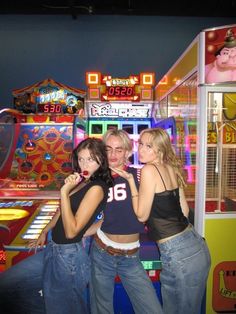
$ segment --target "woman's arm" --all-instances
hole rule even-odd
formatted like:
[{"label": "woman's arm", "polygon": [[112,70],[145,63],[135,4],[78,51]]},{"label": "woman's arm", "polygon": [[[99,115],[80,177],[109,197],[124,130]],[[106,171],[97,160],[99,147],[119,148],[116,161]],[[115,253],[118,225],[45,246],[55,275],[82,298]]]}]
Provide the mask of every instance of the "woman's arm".
[{"label": "woman's arm", "polygon": [[180,203],[182,211],[185,217],[186,216],[188,219],[189,212],[189,208],[185,195],[183,188],[179,187]]},{"label": "woman's arm", "polygon": [[52,229],[53,229],[57,222],[59,217],[60,217],[60,209],[58,208],[52,219],[50,221],[45,227],[40,234],[38,238],[39,239],[34,240],[30,240],[28,244],[28,246],[30,249],[35,248],[36,251],[38,247],[40,247],[42,248],[46,241],[48,231]]},{"label": "woman's arm", "polygon": [[139,190],[138,199],[138,204],[136,213],[137,217],[140,222],[146,222],[148,219],[150,214],[154,196],[155,192],[155,184],[154,173],[155,173],[152,165],[145,165],[141,170],[141,177]]},{"label": "woman's arm", "polygon": [[68,189],[61,189],[61,214],[64,228],[66,237],[70,239],[75,237],[85,226],[91,217],[102,200],[104,196],[103,190],[101,186],[95,185],[90,188],[86,193],[77,210],[75,216],[72,211],[69,196]]},{"label": "woman's arm", "polygon": [[139,191],[138,193],[137,189],[133,175],[123,170],[117,168],[112,170],[117,173],[128,181],[130,187],[133,207],[135,213],[137,217],[140,222],[145,222],[149,217],[153,200],[155,191],[155,184],[153,166],[151,165],[145,165],[141,171],[141,177]]}]

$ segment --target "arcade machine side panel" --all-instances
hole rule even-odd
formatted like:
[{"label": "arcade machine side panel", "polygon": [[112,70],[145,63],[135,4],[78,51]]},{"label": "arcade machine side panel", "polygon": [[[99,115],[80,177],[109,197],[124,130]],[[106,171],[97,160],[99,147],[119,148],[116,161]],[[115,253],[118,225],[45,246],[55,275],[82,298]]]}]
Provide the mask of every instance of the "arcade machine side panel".
[{"label": "arcade machine side panel", "polygon": [[212,264],[208,280],[207,299],[207,310],[209,313],[222,312],[235,312],[235,308],[236,300],[235,296],[236,286],[235,281],[236,261],[236,257],[233,239],[236,237],[236,169],[235,165],[236,153],[236,110],[232,103],[236,102],[235,84],[226,86],[208,87],[201,89],[207,96],[208,102],[207,107],[207,128],[208,132],[206,152],[206,173],[205,196],[205,214],[204,219],[205,235],[211,254]]},{"label": "arcade machine side panel", "polygon": [[17,134],[19,130],[15,125],[11,124],[0,124],[0,176],[0,189],[2,186],[2,179],[6,177],[10,167],[11,167],[12,161],[14,154]]},{"label": "arcade machine side panel", "polygon": [[82,119],[81,117],[77,116],[76,115],[74,121],[73,134],[73,138],[74,148],[77,147],[78,144],[87,137],[88,132],[87,127],[86,119],[84,118]]},{"label": "arcade machine side panel", "polygon": [[28,245],[28,241],[35,239],[38,237],[42,230],[49,222],[55,213],[59,206],[59,201],[55,199],[56,200],[26,199],[19,199],[21,200],[13,199],[3,199],[0,204],[1,232],[1,237],[3,245],[3,255],[5,256],[4,269],[6,269],[17,263],[28,256],[34,254],[34,251],[29,252]]}]

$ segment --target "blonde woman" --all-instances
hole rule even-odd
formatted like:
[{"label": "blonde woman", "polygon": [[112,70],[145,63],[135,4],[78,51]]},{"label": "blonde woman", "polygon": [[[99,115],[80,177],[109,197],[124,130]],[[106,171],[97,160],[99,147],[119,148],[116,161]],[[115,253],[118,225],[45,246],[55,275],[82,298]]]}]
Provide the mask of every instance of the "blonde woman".
[{"label": "blonde woman", "polygon": [[119,169],[111,169],[128,180],[130,186],[135,214],[137,215],[139,221],[146,222],[151,236],[156,241],[161,254],[162,268],[160,278],[163,303],[163,310],[165,314],[199,314],[204,293],[210,265],[210,255],[205,241],[194,229],[187,219],[189,208],[184,193],[185,182],[181,172],[181,164],[173,150],[169,136],[162,128],[154,128],[152,129],[145,129],[140,135],[139,146],[138,150],[140,162],[145,164],[141,172],[141,178],[139,192],[137,191],[132,175]]}]

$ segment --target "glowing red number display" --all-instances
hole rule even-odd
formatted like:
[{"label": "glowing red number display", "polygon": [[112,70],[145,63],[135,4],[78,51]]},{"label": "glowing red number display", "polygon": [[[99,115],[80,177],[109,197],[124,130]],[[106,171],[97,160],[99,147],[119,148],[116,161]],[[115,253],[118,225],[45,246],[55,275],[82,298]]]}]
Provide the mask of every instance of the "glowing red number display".
[{"label": "glowing red number display", "polygon": [[39,104],[38,107],[38,112],[43,113],[61,113],[61,110],[62,108],[60,104]]},{"label": "glowing red number display", "polygon": [[134,91],[133,87],[125,86],[119,86],[113,87],[113,86],[108,88],[108,96],[115,97],[122,97],[133,96]]}]

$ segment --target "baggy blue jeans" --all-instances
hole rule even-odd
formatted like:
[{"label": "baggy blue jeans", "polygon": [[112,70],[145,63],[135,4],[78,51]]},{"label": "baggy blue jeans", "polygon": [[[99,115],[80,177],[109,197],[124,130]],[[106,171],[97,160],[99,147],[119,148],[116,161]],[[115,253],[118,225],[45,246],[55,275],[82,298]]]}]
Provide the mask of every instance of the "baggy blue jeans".
[{"label": "baggy blue jeans", "polygon": [[199,314],[201,310],[201,304],[205,291],[207,279],[211,263],[211,260],[208,248],[204,239],[191,227],[179,235],[158,245],[160,252],[162,264],[162,270],[160,274],[161,288],[164,314]]},{"label": "baggy blue jeans", "polygon": [[0,274],[0,313],[34,314],[45,314],[44,300],[42,293],[42,274],[43,268],[44,250],[42,250],[37,253],[28,257],[23,260]]},{"label": "baggy blue jeans", "polygon": [[91,310],[92,314],[110,314],[114,313],[113,304],[114,282],[116,275],[120,275],[119,276],[132,304],[134,310],[136,314],[162,314],[163,312],[154,287],[151,281],[143,267],[139,258],[139,254],[138,252],[132,255],[120,256],[114,256],[109,254],[97,245],[95,241],[93,242],[90,254],[91,258],[91,277],[90,290]]},{"label": "baggy blue jeans", "polygon": [[89,257],[81,243],[63,244],[57,244],[52,241],[50,241],[45,250],[44,258],[43,281],[43,291],[46,310],[47,314],[85,314],[89,312],[88,309],[87,287],[90,277],[90,261]]}]

